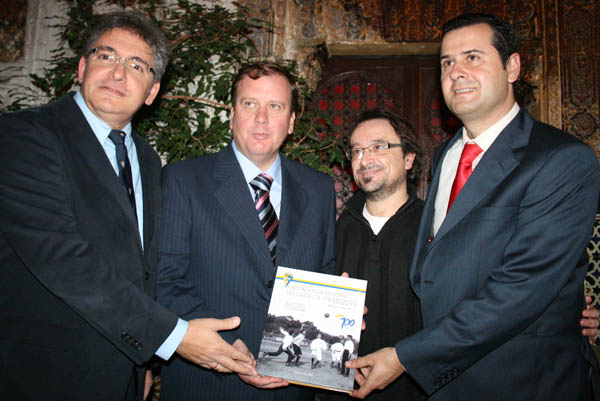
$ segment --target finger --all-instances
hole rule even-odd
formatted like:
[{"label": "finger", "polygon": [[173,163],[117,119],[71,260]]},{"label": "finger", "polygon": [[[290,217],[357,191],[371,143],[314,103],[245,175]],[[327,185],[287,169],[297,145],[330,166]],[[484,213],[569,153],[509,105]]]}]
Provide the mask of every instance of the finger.
[{"label": "finger", "polygon": [[344,272],[339,276],[344,277],[348,277],[346,278],[350,277],[348,273],[346,272]]},{"label": "finger", "polygon": [[[228,345],[227,346],[223,356],[229,359],[251,364],[252,360],[251,356],[244,352],[239,350],[232,346],[228,344],[223,340],[223,342]],[[217,358],[217,362],[222,363],[218,360]]]},{"label": "finger", "polygon": [[588,295],[589,296],[585,296],[585,299],[586,305],[590,306],[592,303],[592,297]]},{"label": "finger", "polygon": [[588,306],[587,309],[583,310],[582,315],[586,317],[597,319],[598,319],[599,313],[600,312],[598,309]]},{"label": "finger", "polygon": [[213,370],[215,370],[221,373],[231,373],[233,372],[229,369],[220,364],[218,364],[216,368]]},{"label": "finger", "polygon": [[228,358],[224,357],[221,357],[217,360],[222,367],[227,369],[232,372],[244,375],[253,375],[255,372],[255,370],[245,363]]},{"label": "finger", "polygon": [[366,386],[362,386],[357,390],[353,390],[351,394],[350,395],[355,398],[364,399],[372,390],[367,388]]},{"label": "finger", "polygon": [[356,370],[355,373],[355,380],[359,385],[361,387],[364,385],[367,379],[359,370]]},{"label": "finger", "polygon": [[206,326],[211,329],[218,331],[225,330],[230,330],[236,328],[241,323],[241,319],[236,316],[227,318],[221,319],[210,318],[206,319]]},{"label": "finger", "polygon": [[359,372],[359,370],[361,374],[367,379],[372,369],[370,368],[372,367],[363,367],[365,368],[361,368],[358,370],[356,371]]},{"label": "finger", "polygon": [[599,321],[598,319],[591,318],[589,319],[582,319],[580,320],[580,324],[582,327],[589,328],[596,328],[598,327],[600,322]]},{"label": "finger", "polygon": [[368,358],[362,357],[358,357],[360,358],[353,359],[349,361],[346,361],[345,365],[349,368],[359,369],[365,367],[370,366],[370,364],[367,359]]},{"label": "finger", "polygon": [[262,386],[262,388],[274,388],[288,385],[289,384],[286,380],[279,378],[268,376],[258,376],[262,378],[263,378],[264,382]]}]

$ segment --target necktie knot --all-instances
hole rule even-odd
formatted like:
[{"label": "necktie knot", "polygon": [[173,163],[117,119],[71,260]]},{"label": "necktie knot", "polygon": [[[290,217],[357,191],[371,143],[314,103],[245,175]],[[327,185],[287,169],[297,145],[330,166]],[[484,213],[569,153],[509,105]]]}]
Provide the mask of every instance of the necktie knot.
[{"label": "necktie knot", "polygon": [[110,134],[109,132],[109,137],[114,144],[117,145],[124,145],[125,135],[125,133],[121,131],[117,130],[111,130]]},{"label": "necktie knot", "polygon": [[472,165],[473,162],[482,151],[482,149],[475,143],[467,143],[464,147],[459,163],[462,164],[467,164]]},{"label": "necktie knot", "polygon": [[250,183],[250,184],[255,191],[260,191],[269,192],[272,184],[273,180],[270,176],[264,173],[261,173],[253,179]]}]

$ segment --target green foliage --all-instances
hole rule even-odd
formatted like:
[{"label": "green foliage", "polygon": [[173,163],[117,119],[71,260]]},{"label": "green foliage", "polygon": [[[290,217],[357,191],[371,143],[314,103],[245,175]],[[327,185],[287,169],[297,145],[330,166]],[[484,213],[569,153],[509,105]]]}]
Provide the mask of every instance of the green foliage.
[{"label": "green foliage", "polygon": [[[215,152],[226,146],[231,139],[228,121],[229,109],[229,90],[234,74],[241,65],[261,58],[251,39],[252,33],[271,29],[266,23],[249,17],[246,9],[239,7],[232,11],[214,3],[197,4],[188,0],[169,1],[163,0],[64,0],[68,6],[67,20],[64,24],[54,23],[59,30],[59,47],[53,51],[47,67],[41,75],[31,74],[31,85],[51,99],[56,99],[67,93],[77,82],[77,65],[89,32],[98,17],[94,12],[94,5],[116,5],[133,8],[150,15],[165,33],[171,44],[171,60],[161,83],[161,91],[152,106],[142,108],[136,115],[133,123],[136,130],[144,134],[155,147],[170,162]],[[343,137],[325,134],[330,128],[329,120],[308,107],[296,118],[295,131],[287,140],[282,151],[286,156],[331,174],[331,166],[336,163],[344,164]],[[1,106],[0,113],[22,108],[28,102],[33,104],[42,102],[34,91],[22,91],[13,95],[11,104]],[[303,104],[310,105],[310,98],[303,81],[298,75],[293,62],[278,60],[289,67],[298,78]]]}]

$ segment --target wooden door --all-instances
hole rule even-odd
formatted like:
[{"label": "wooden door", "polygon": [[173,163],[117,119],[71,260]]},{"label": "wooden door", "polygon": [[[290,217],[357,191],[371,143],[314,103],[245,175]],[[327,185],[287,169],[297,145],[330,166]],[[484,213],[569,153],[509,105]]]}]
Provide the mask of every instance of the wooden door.
[{"label": "wooden door", "polygon": [[[423,171],[417,182],[417,195],[424,199],[427,193],[430,179],[430,163],[433,151],[440,143],[454,134],[461,123],[446,109],[441,93],[440,84],[439,59],[438,55],[420,56],[334,56],[329,60],[324,69],[323,76],[314,98],[314,106],[331,117],[334,128],[344,135],[348,135],[354,121],[360,112],[377,107],[385,108],[398,114],[408,121],[414,129],[423,153],[421,159]],[[356,189],[349,172],[342,172],[336,179],[336,189],[338,193],[338,206],[349,198]]]}]

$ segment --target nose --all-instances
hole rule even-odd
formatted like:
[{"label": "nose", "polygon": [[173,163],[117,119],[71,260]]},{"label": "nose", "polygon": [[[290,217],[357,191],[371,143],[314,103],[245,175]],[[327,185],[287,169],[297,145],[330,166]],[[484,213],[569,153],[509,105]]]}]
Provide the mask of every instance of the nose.
[{"label": "nose", "polygon": [[125,60],[119,60],[119,62],[115,63],[111,71],[111,76],[112,74],[113,79],[117,80],[117,81],[125,79],[126,73],[126,69]]},{"label": "nose", "polygon": [[372,149],[366,148],[364,149],[363,150],[362,157],[359,161],[361,166],[367,166],[373,160],[374,156],[371,150]]},{"label": "nose", "polygon": [[462,64],[458,62],[456,62],[450,67],[451,69],[449,75],[451,79],[455,81],[456,80],[463,78],[466,76],[466,72]]},{"label": "nose", "polygon": [[267,107],[259,106],[256,112],[255,117],[255,123],[258,124],[266,124],[268,121],[268,116],[266,108]]}]

